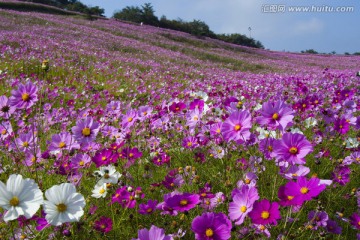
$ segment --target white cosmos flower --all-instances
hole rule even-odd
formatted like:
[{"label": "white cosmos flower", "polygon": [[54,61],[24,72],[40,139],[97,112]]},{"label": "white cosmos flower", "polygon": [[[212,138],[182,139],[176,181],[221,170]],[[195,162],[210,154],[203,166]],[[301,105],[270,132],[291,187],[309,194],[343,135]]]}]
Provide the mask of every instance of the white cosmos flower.
[{"label": "white cosmos flower", "polygon": [[118,172],[117,172],[115,167],[111,165],[107,166],[104,166],[100,167],[99,171],[95,171],[95,174],[101,177],[101,178],[98,183],[100,185],[103,183],[109,183],[116,184],[121,176],[122,175]]},{"label": "white cosmos flower", "polygon": [[82,194],[76,192],[76,189],[74,185],[70,183],[64,183],[60,185],[55,185],[46,191],[45,194],[47,201],[44,201],[44,210],[46,214],[46,219],[48,223],[52,225],[57,226],[61,225],[62,223],[79,221],[81,217],[84,213],[83,208],[85,205],[85,200]]},{"label": "white cosmos flower", "polygon": [[4,220],[5,222],[16,219],[23,214],[28,220],[30,218],[37,212],[44,200],[43,198],[43,194],[34,180],[28,178],[23,180],[22,175],[12,174],[7,181],[6,185],[0,181],[0,206],[7,211],[4,216]]},{"label": "white cosmos flower", "polygon": [[101,197],[105,198],[107,194],[107,183],[102,183],[100,184],[96,184],[92,192],[94,194],[90,195],[95,198],[99,198]]}]

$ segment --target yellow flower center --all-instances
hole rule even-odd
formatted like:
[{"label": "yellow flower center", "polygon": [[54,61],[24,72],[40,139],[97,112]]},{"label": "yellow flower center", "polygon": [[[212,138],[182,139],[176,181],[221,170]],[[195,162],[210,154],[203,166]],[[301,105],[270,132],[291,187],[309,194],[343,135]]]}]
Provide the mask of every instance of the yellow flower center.
[{"label": "yellow flower center", "polygon": [[236,126],[235,124],[234,130],[237,131],[241,130],[241,125],[237,124]]},{"label": "yellow flower center", "polygon": [[67,210],[67,206],[65,204],[61,203],[57,205],[57,209],[59,213],[60,212],[61,213],[66,211]]},{"label": "yellow flower center", "polygon": [[130,116],[127,120],[128,122],[132,122],[133,120],[132,116],[131,118]]},{"label": "yellow flower center", "polygon": [[187,145],[189,147],[193,146],[192,145],[192,142],[188,142]]},{"label": "yellow flower center", "polygon": [[273,151],[273,147],[272,146],[268,146],[268,151],[271,152]]},{"label": "yellow flower center", "polygon": [[110,176],[110,175],[106,173],[105,175],[104,173],[104,179],[108,179]]},{"label": "yellow flower center", "polygon": [[205,235],[208,237],[212,237],[214,234],[213,230],[211,228],[207,228],[209,229],[206,229]]},{"label": "yellow flower center", "polygon": [[358,223],[359,227],[360,225],[360,220]]},{"label": "yellow flower center", "polygon": [[30,95],[27,93],[23,93],[22,96],[22,100],[25,101],[25,102],[30,100]]},{"label": "yellow flower center", "polygon": [[154,210],[152,208],[148,208],[146,211],[148,213],[150,213]]},{"label": "yellow flower center", "polygon": [[188,203],[189,202],[185,199],[184,199],[180,201],[180,205],[183,206],[187,205]]},{"label": "yellow flower center", "polygon": [[357,157],[355,160],[358,162],[360,162],[360,157]]},{"label": "yellow flower center", "polygon": [[36,157],[32,157],[31,160],[32,163],[35,163],[36,159]]},{"label": "yellow flower center", "polygon": [[84,166],[84,161],[82,159],[79,163],[80,166]]},{"label": "yellow flower center", "polygon": [[289,150],[289,151],[291,154],[295,154],[299,152],[298,151],[297,147],[291,147]]},{"label": "yellow flower center", "polygon": [[216,131],[217,134],[218,132],[218,135],[221,131],[221,129],[219,127]]},{"label": "yellow flower center", "polygon": [[67,145],[63,142],[60,142],[59,144],[59,148],[63,148]]},{"label": "yellow flower center", "polygon": [[198,121],[198,117],[196,116],[192,119],[194,119],[194,121]]},{"label": "yellow flower center", "polygon": [[261,218],[264,219],[268,219],[270,215],[271,214],[267,211],[263,211],[261,214]]},{"label": "yellow flower center", "polygon": [[131,153],[130,152],[129,157],[133,157],[134,155],[135,154]]},{"label": "yellow flower center", "polygon": [[308,193],[309,191],[310,190],[306,187],[302,187],[300,190],[301,193],[304,194]]},{"label": "yellow flower center", "polygon": [[24,141],[22,145],[24,146],[22,147],[28,147],[29,145],[30,144],[26,141],[25,142]]},{"label": "yellow flower center", "polygon": [[306,108],[307,105],[305,103],[301,105],[303,106],[301,107]]},{"label": "yellow flower center", "polygon": [[19,197],[14,196],[9,202],[10,205],[14,207],[18,206],[20,202],[18,198]]},{"label": "yellow flower center", "polygon": [[278,113],[274,113],[272,117],[273,120],[277,120],[279,118],[279,114]]},{"label": "yellow flower center", "polygon": [[264,225],[262,225],[258,228],[262,231],[264,231],[266,229]]},{"label": "yellow flower center", "polygon": [[104,156],[100,159],[103,161],[105,161],[107,159],[106,156]]},{"label": "yellow flower center", "polygon": [[250,184],[251,180],[249,179],[245,179],[245,183],[248,184]]},{"label": "yellow flower center", "polygon": [[291,200],[295,197],[293,196],[287,196],[288,201],[289,200]]},{"label": "yellow flower center", "polygon": [[247,211],[247,207],[245,206],[241,206],[240,210],[243,214],[244,213]]},{"label": "yellow flower center", "polygon": [[90,135],[91,133],[91,132],[90,128],[86,127],[82,130],[82,135],[86,136],[86,137]]},{"label": "yellow flower center", "polygon": [[105,189],[103,188],[102,187],[99,191],[100,194],[104,194],[105,193]]},{"label": "yellow flower center", "polygon": [[6,129],[3,129],[1,132],[2,135],[5,135],[7,133]]}]

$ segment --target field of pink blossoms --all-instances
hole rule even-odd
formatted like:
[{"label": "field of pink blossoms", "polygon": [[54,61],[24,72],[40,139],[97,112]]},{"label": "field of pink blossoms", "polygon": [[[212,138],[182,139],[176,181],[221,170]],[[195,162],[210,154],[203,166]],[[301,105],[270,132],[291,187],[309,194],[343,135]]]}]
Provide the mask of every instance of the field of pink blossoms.
[{"label": "field of pink blossoms", "polygon": [[183,33],[146,26],[139,26],[112,20],[89,21],[81,18],[0,10],[0,239],[129,239],[151,240],[174,239],[328,239],[360,239],[360,132],[360,78],[355,75],[360,69],[360,56],[294,54],[247,48],[208,39],[200,39]]}]

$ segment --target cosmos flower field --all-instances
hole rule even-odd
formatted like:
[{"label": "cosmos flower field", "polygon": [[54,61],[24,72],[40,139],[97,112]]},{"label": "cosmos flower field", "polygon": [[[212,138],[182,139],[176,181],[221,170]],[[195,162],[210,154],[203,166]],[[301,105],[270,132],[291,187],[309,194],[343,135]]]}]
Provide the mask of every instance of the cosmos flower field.
[{"label": "cosmos flower field", "polygon": [[210,39],[200,39],[187,34],[148,26],[139,26],[113,20],[88,21],[83,18],[0,10],[0,239],[221,239],[360,239],[360,132],[360,77],[356,76],[360,66],[360,58],[356,56],[298,54],[246,48]]}]

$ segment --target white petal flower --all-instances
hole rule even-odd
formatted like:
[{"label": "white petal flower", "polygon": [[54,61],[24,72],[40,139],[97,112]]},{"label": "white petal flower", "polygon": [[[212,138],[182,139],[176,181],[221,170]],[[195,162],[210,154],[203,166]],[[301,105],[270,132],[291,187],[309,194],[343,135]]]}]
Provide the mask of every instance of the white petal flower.
[{"label": "white petal flower", "polygon": [[122,175],[118,172],[117,172],[115,167],[111,165],[107,166],[104,166],[100,167],[99,171],[95,171],[95,172],[97,175],[101,176],[101,178],[98,183],[100,185],[103,183],[109,183],[116,184],[121,176]]},{"label": "white petal flower", "polygon": [[105,198],[107,194],[107,183],[101,183],[103,184],[99,184],[95,185],[95,186],[92,192],[94,194],[90,195],[95,198],[99,198],[101,197]]},{"label": "white petal flower", "polygon": [[61,225],[62,223],[79,221],[81,217],[84,213],[83,208],[85,205],[85,200],[82,194],[76,192],[76,189],[74,185],[70,183],[62,183],[64,184],[54,186],[49,189],[44,193],[47,199],[44,204],[44,210],[46,214],[46,219],[48,223],[52,225],[57,226]]},{"label": "white petal flower", "polygon": [[5,222],[16,219],[20,216],[23,215],[28,219],[32,217],[38,210],[43,202],[43,194],[34,180],[28,178],[23,180],[22,175],[12,174],[7,181],[6,185],[0,181],[0,207],[4,208],[7,212],[4,216],[4,220]]}]

